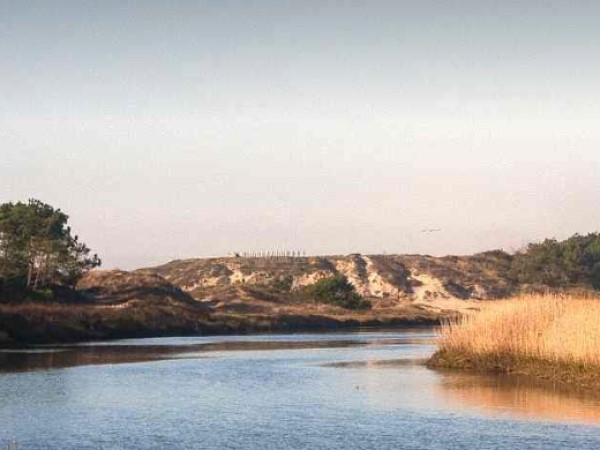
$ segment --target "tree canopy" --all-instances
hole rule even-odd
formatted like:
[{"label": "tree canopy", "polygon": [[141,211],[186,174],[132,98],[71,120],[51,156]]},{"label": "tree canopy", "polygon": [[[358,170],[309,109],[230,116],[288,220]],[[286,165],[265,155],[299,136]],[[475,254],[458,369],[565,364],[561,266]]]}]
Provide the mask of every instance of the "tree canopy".
[{"label": "tree canopy", "polygon": [[5,203],[0,205],[0,292],[10,290],[34,290],[56,284],[73,286],[85,272],[100,265],[101,261],[72,231],[68,224],[68,217],[64,212],[38,200],[32,199],[27,202]]},{"label": "tree canopy", "polygon": [[591,233],[586,235],[577,234],[563,241],[558,241],[554,239],[547,239],[541,242],[529,244],[526,249],[514,255],[511,270],[511,275],[518,283],[547,285],[553,287],[564,287],[570,285],[590,285],[596,289],[600,289],[600,233]]}]

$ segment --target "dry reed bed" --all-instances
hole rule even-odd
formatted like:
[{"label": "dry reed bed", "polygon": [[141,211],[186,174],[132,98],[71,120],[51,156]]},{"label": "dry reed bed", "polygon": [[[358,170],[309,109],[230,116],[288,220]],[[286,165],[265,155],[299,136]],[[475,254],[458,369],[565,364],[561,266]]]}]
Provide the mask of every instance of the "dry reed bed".
[{"label": "dry reed bed", "polygon": [[[564,378],[575,382],[578,376],[597,379],[600,387],[600,301],[583,297],[547,296],[528,296],[485,304],[479,312],[471,313],[459,319],[448,321],[442,325],[439,337],[439,350],[430,362],[432,366],[453,367],[528,373],[556,379]],[[564,374],[566,369],[570,374]]]}]

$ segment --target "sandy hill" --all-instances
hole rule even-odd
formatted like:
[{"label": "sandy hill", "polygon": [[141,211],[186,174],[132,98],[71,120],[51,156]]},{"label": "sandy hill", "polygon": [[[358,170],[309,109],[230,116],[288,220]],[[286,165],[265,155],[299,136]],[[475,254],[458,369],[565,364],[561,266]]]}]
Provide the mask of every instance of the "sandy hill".
[{"label": "sandy hill", "polygon": [[118,270],[94,270],[87,273],[77,284],[77,290],[88,302],[98,305],[103,305],[119,307],[131,306],[136,304],[147,305],[154,303],[179,305],[184,306],[199,307],[207,311],[207,307],[201,304],[188,294],[159,275],[151,273],[129,272]]},{"label": "sandy hill", "polygon": [[346,276],[360,294],[371,300],[374,310],[391,310],[409,305],[421,305],[433,308],[454,310],[461,309],[470,300],[482,300],[506,297],[516,288],[506,276],[510,263],[502,252],[489,252],[470,256],[457,256],[437,257],[417,255],[366,255],[354,254],[343,256],[303,257],[273,257],[267,258],[237,257],[178,260],[156,267],[137,270],[137,274],[158,275],[215,310],[224,312],[257,313],[273,308],[274,303],[282,307],[298,301],[294,294],[320,279],[339,274]]}]

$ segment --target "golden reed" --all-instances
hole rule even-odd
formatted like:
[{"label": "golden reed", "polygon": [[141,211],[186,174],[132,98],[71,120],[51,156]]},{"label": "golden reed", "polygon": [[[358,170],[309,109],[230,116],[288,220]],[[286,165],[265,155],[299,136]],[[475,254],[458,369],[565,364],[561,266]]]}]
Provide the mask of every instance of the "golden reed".
[{"label": "golden reed", "polygon": [[591,298],[553,295],[530,295],[508,300],[491,302],[483,305],[480,311],[471,313],[461,318],[445,322],[441,328],[439,339],[440,352],[449,355],[459,355],[464,358],[477,360],[492,357],[507,356],[513,359],[522,359],[566,365],[573,364],[586,369],[600,368],[600,300]]}]

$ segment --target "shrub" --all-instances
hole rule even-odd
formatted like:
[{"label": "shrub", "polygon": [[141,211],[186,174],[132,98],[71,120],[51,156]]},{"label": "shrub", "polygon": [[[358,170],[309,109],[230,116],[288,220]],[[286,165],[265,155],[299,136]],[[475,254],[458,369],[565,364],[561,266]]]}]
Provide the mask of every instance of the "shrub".
[{"label": "shrub", "polygon": [[294,280],[292,275],[286,275],[277,278],[273,281],[272,286],[275,290],[286,292],[290,292],[292,289]]},{"label": "shrub", "polygon": [[371,306],[370,302],[366,300],[356,292],[354,287],[344,275],[336,275],[332,277],[324,278],[305,288],[305,295],[316,302],[330,304],[353,310],[365,309],[369,309]]},{"label": "shrub", "polygon": [[596,267],[600,262],[600,233],[592,233],[587,235],[581,235],[577,234],[563,241],[558,241],[554,239],[547,239],[541,242],[529,244],[526,249],[514,255],[511,268],[511,276],[517,283],[534,284],[541,284],[553,287],[565,287],[571,285],[591,285],[596,289],[600,289],[600,267]]},{"label": "shrub", "polygon": [[591,271],[591,283],[594,289],[599,290],[600,290],[600,261],[593,266],[593,267]]}]

